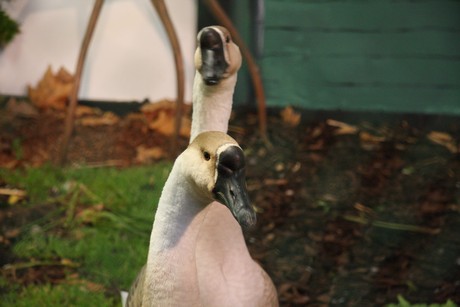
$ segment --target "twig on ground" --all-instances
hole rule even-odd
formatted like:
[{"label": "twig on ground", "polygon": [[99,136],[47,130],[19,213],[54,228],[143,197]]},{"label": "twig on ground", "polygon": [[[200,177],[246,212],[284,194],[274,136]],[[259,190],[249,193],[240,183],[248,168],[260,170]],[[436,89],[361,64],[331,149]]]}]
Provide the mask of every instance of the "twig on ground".
[{"label": "twig on ground", "polygon": [[32,267],[53,266],[61,266],[74,268],[79,267],[79,264],[71,261],[68,259],[62,259],[59,261],[33,261],[27,262],[13,263],[4,265],[1,269],[1,271],[13,271],[13,272],[18,270],[32,268]]},{"label": "twig on ground", "polygon": [[348,221],[353,222],[364,225],[369,225],[381,228],[389,229],[394,230],[414,232],[423,233],[433,235],[440,233],[440,229],[434,228],[436,229],[431,228],[414,225],[397,223],[389,222],[378,220],[370,220],[364,217],[348,215],[344,215],[343,218]]}]

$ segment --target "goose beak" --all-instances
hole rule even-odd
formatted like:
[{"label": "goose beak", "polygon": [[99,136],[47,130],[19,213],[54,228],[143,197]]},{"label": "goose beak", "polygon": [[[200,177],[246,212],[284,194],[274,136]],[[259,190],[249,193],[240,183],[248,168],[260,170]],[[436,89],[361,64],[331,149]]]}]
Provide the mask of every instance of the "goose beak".
[{"label": "goose beak", "polygon": [[213,193],[216,200],[227,206],[240,225],[245,228],[255,225],[256,221],[256,214],[250,202],[246,186],[245,174],[244,155],[241,149],[236,146],[232,146],[220,153],[217,165],[217,178]]},{"label": "goose beak", "polygon": [[206,85],[215,85],[219,83],[226,71],[229,65],[226,61],[225,56],[225,52],[223,42],[221,36],[215,29],[211,28],[206,28],[202,30],[199,41],[201,53],[202,64],[200,69],[200,73]]}]

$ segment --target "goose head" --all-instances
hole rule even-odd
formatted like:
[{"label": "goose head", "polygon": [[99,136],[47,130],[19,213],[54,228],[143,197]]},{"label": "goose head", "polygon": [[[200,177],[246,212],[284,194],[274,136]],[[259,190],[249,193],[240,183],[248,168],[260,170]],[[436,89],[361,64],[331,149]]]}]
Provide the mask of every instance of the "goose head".
[{"label": "goose head", "polygon": [[241,66],[242,60],[241,54],[238,46],[234,43],[228,30],[221,26],[210,26],[202,29],[197,36],[197,48],[195,54],[195,67],[200,74],[205,84],[210,86],[219,84],[221,80],[229,77],[237,72]]},{"label": "goose head", "polygon": [[246,187],[245,174],[245,159],[243,151],[236,141],[225,133],[216,131],[208,131],[198,135],[183,153],[185,164],[186,174],[189,184],[197,195],[207,203],[206,201],[215,200],[226,206],[231,212],[234,217],[242,227],[249,227],[254,225],[256,221],[256,215],[254,209],[250,203]]}]

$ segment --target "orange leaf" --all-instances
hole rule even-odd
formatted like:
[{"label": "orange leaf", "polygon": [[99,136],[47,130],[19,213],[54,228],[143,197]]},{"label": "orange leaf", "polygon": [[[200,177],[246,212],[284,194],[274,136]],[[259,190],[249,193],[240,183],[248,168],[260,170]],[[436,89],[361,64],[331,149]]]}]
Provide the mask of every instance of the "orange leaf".
[{"label": "orange leaf", "polygon": [[280,112],[283,122],[293,127],[297,126],[300,122],[301,118],[301,114],[298,112],[294,111],[294,110],[291,106],[287,106]]},{"label": "orange leaf", "polygon": [[63,68],[60,68],[57,74],[53,74],[51,67],[49,65],[44,75],[35,88],[30,86],[28,88],[28,94],[30,99],[34,105],[41,109],[45,109],[52,108],[60,110],[64,109],[74,85],[74,79],[72,75]]},{"label": "orange leaf", "polygon": [[94,116],[84,117],[79,120],[80,124],[84,126],[94,127],[99,126],[104,126],[113,125],[117,123],[118,123],[119,119],[114,113],[109,112],[105,112],[102,116]]},{"label": "orange leaf", "polygon": [[358,128],[357,128],[354,126],[338,121],[332,119],[328,119],[326,122],[328,125],[333,127],[337,129],[334,132],[334,134],[339,135],[355,134],[358,132]]},{"label": "orange leaf", "polygon": [[153,160],[157,160],[166,156],[166,155],[165,151],[161,148],[160,147],[146,148],[145,146],[141,145],[136,148],[137,153],[136,157],[136,161],[142,163],[148,162]]},{"label": "orange leaf", "polygon": [[429,140],[448,149],[451,153],[457,153],[459,152],[459,148],[457,146],[455,139],[450,135],[444,132],[432,131],[427,136]]}]

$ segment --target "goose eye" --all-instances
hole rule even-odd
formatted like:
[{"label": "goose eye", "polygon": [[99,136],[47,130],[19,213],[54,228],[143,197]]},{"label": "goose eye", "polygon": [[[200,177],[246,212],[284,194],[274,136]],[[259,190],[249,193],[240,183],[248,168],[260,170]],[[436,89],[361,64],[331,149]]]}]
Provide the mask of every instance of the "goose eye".
[{"label": "goose eye", "polygon": [[203,154],[204,159],[207,161],[209,161],[211,157],[209,153],[206,151],[204,151]]},{"label": "goose eye", "polygon": [[230,37],[228,36],[226,36],[226,43],[229,43],[230,41]]}]

